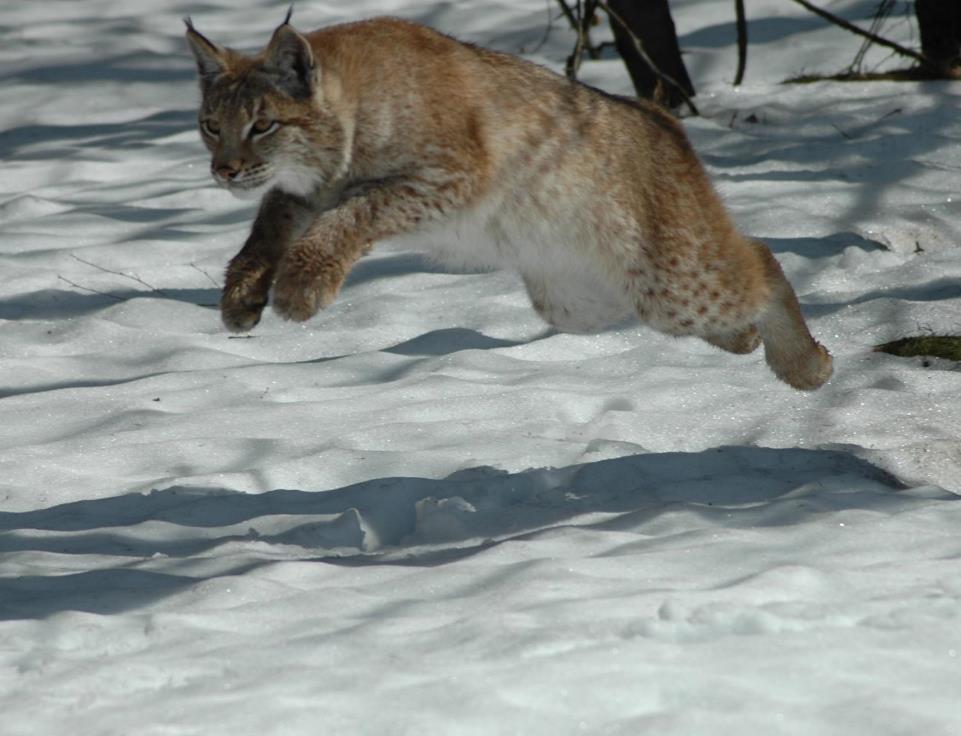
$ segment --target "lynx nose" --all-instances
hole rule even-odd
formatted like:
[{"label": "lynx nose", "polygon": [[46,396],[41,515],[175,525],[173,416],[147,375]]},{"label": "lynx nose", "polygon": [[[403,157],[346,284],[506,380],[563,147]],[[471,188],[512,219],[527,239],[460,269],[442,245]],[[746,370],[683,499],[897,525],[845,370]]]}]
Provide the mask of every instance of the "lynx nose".
[{"label": "lynx nose", "polygon": [[241,163],[238,161],[228,161],[230,162],[213,163],[212,168],[213,172],[216,177],[227,181],[233,180],[240,172]]}]

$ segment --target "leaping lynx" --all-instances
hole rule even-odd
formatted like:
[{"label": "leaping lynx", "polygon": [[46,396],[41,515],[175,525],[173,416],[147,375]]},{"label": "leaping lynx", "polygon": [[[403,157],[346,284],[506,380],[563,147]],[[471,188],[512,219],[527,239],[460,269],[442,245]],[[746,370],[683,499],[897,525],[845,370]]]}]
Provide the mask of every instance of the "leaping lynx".
[{"label": "leaping lynx", "polygon": [[611,96],[518,58],[462,43],[424,26],[394,18],[377,18],[299,34],[287,17],[261,53],[250,57],[213,43],[188,24],[187,39],[197,61],[203,98],[198,121],[216,182],[236,193],[265,192],[249,238],[228,266],[221,302],[222,319],[229,330],[244,331],[256,325],[273,289],[273,308],[286,319],[305,320],[332,302],[352,265],[375,240],[470,222],[487,234],[488,245],[450,237],[436,255],[460,265],[512,267],[520,272],[535,310],[550,324],[565,331],[592,331],[635,313],[643,323],[670,335],[695,335],[731,353],[750,353],[763,341],[767,363],[778,377],[798,389],[816,389],[832,375],[829,352],[809,335],[793,290],[767,247],[737,233],[677,121],[646,101]]}]

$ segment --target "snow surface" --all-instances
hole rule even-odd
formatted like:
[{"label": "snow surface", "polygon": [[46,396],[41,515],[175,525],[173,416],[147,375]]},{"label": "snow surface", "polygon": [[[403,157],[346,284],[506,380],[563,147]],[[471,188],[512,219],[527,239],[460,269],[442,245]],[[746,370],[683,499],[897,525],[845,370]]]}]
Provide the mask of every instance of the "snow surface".
[{"label": "snow surface", "polygon": [[[538,321],[513,273],[452,273],[388,242],[358,264],[338,302],[303,326],[268,315],[249,337],[226,334],[215,309],[223,266],[244,240],[253,209],[213,187],[194,122],[198,93],[179,18],[189,13],[203,33],[239,48],[258,47],[283,16],[288,0],[46,0],[0,6],[0,731],[5,736],[255,734],[961,734],[961,374],[955,364],[874,354],[871,346],[912,332],[958,332],[961,325],[961,88],[955,83],[779,85],[798,72],[838,72],[852,60],[859,41],[782,0],[751,0],[751,53],[745,85],[734,90],[733,12],[729,0],[677,0],[671,3],[703,116],[685,124],[741,227],[769,241],[796,287],[814,332],[836,355],[837,376],[816,394],[797,393],[774,379],[759,357],[726,355],[697,340],[672,340],[631,324],[593,336],[556,335]],[[422,20],[461,37],[561,67],[573,40],[560,20],[546,36],[546,0],[299,2],[294,19],[303,28],[385,12]],[[618,93],[631,91],[620,61],[610,58],[584,64],[583,78]],[[867,26],[876,2],[840,0],[830,8]],[[901,18],[886,31],[916,45],[911,24]],[[869,67],[898,64],[874,50]]]}]

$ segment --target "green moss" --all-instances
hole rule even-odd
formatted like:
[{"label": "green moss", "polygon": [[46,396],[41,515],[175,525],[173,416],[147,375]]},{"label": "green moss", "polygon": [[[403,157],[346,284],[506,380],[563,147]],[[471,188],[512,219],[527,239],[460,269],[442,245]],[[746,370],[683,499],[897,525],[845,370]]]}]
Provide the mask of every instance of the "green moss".
[{"label": "green moss", "polygon": [[961,362],[961,336],[932,336],[907,337],[877,346],[874,350],[902,357],[929,356]]}]

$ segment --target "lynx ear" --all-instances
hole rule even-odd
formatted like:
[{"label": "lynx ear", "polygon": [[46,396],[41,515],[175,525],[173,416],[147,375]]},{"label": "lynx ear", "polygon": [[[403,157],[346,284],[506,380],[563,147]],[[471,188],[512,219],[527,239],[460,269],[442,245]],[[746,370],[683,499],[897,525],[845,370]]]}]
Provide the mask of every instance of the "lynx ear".
[{"label": "lynx ear", "polygon": [[314,55],[307,39],[290,26],[287,20],[276,29],[266,49],[263,70],[282,91],[297,99],[312,96],[316,84]]},{"label": "lynx ear", "polygon": [[196,60],[199,74],[202,83],[208,83],[225,71],[227,67],[227,51],[211,41],[195,30],[190,18],[184,18],[187,29],[186,38]]}]

